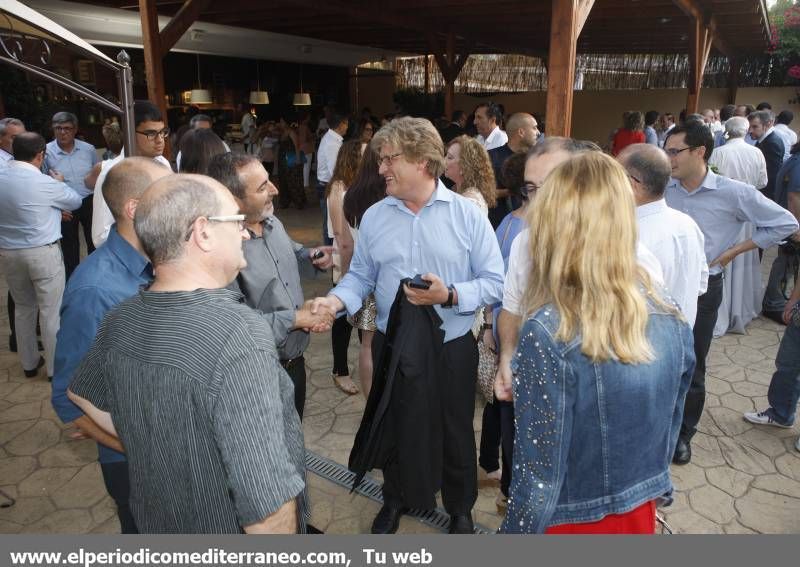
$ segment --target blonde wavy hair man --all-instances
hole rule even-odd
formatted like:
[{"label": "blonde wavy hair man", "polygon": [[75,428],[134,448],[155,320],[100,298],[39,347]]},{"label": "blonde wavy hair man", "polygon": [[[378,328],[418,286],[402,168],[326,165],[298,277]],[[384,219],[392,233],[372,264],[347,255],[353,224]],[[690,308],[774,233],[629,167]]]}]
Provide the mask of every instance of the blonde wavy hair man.
[{"label": "blonde wavy hair man", "polygon": [[581,334],[581,353],[596,361],[618,360],[624,363],[641,363],[651,361],[652,351],[645,334],[648,317],[647,300],[642,290],[663,309],[679,313],[675,308],[664,303],[646,271],[638,265],[636,256],[637,234],[634,197],[624,169],[609,156],[596,152],[585,152],[562,164],[552,172],[537,193],[536,206],[531,208],[528,219],[532,235],[528,251],[533,259],[523,303],[526,313],[530,315],[549,303],[554,305],[561,319],[555,339],[566,342]]}]

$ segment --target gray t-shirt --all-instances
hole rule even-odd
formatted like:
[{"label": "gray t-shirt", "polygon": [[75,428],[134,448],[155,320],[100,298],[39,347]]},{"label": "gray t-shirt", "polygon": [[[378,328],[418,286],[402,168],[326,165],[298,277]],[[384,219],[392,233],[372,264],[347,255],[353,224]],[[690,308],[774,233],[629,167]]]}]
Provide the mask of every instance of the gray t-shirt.
[{"label": "gray t-shirt", "polygon": [[131,488],[130,506],[141,533],[240,533],[242,527],[262,520],[292,498],[298,498],[299,517],[304,518],[304,444],[300,422],[294,406],[292,382],[278,362],[272,331],[259,313],[240,303],[240,295],[225,289],[201,290],[186,292],[142,292],[113,309],[104,319],[93,346],[76,373],[71,390],[110,414],[128,456]]}]

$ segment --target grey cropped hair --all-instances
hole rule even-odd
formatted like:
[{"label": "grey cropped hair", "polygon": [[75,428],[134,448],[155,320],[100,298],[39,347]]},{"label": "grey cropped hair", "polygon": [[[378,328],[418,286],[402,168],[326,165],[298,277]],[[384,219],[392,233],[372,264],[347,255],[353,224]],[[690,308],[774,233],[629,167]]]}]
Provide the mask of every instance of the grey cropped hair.
[{"label": "grey cropped hair", "polygon": [[53,124],[57,124],[70,123],[77,127],[78,124],[78,120],[76,115],[70,112],[64,111],[60,111],[53,115],[51,122]]}]

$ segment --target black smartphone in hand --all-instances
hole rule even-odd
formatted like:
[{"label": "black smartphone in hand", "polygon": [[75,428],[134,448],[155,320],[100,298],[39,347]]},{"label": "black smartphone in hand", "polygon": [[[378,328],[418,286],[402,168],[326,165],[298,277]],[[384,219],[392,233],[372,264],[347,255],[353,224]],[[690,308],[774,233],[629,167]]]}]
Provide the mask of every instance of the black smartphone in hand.
[{"label": "black smartphone in hand", "polygon": [[408,282],[408,286],[415,289],[421,289],[426,290],[430,288],[431,282],[422,278],[421,274],[417,274],[415,277]]}]

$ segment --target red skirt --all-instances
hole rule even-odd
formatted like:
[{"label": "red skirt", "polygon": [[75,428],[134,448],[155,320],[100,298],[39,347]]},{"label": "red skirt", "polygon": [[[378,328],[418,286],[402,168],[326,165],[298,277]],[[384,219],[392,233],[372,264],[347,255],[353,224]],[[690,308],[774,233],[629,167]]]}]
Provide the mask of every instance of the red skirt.
[{"label": "red skirt", "polygon": [[570,524],[563,524],[552,526],[546,529],[545,533],[558,535],[579,534],[646,534],[651,535],[655,534],[656,518],[656,506],[654,500],[645,503],[635,509],[623,514],[610,514],[595,522]]}]

